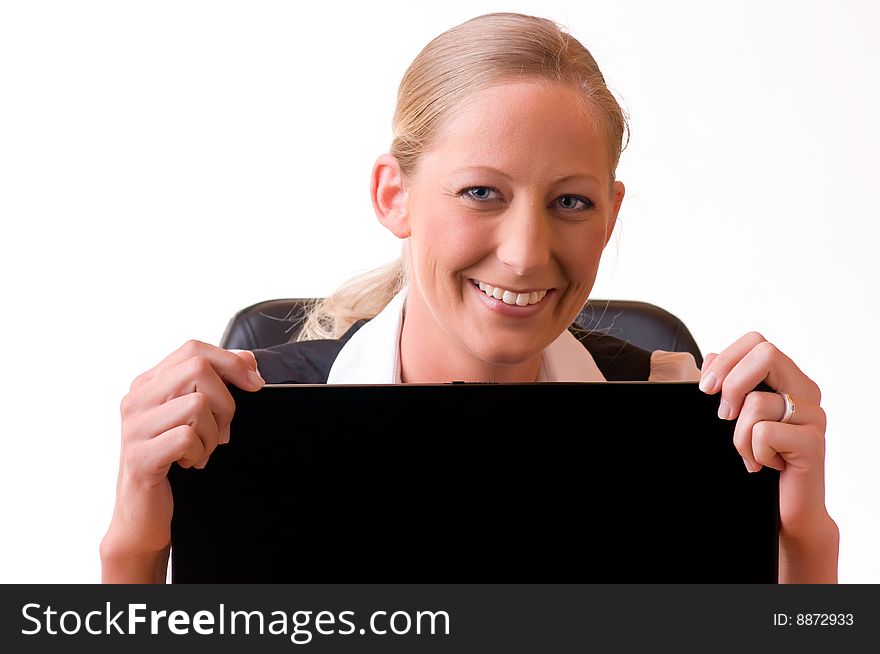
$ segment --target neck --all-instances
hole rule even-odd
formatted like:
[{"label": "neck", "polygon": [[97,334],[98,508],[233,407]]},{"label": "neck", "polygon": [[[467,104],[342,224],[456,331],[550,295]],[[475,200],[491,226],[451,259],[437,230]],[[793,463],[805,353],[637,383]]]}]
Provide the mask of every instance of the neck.
[{"label": "neck", "polygon": [[485,382],[527,382],[536,381],[542,364],[542,355],[514,364],[494,364],[481,359],[450,337],[421,303],[410,301],[411,294],[407,301],[400,340],[401,379],[403,383],[446,383],[452,381]]}]

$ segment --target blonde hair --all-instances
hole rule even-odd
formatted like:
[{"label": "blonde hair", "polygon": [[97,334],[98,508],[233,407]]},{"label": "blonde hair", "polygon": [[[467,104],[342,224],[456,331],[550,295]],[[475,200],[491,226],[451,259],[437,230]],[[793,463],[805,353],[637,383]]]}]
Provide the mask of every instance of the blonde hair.
[{"label": "blonde hair", "polygon": [[[589,51],[576,39],[551,20],[514,13],[494,13],[477,17],[450,29],[431,41],[414,59],[401,80],[392,124],[393,136],[390,152],[397,160],[405,177],[413,174],[423,153],[430,149],[444,122],[461,102],[478,91],[505,82],[531,80],[562,83],[580,91],[583,100],[608,146],[611,181],[629,133],[627,119]],[[374,318],[406,283],[405,255],[384,267],[352,279],[331,295],[311,308],[297,339],[339,338],[357,320]]]}]

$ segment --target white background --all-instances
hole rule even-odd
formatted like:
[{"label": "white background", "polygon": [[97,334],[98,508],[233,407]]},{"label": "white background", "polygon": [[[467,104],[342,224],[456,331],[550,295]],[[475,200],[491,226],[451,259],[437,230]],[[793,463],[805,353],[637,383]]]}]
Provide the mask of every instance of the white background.
[{"label": "white background", "polygon": [[827,505],[841,529],[840,581],[880,583],[880,552],[876,332],[878,264],[877,155],[880,151],[877,10],[864,1],[767,2],[589,1],[392,3],[377,1],[345,5],[335,2],[10,2],[0,5],[0,182],[3,374],[0,379],[3,414],[0,486],[0,582],[89,582],[100,580],[98,545],[111,516],[119,446],[119,404],[132,379],[191,337],[217,344],[228,319],[240,308],[265,298],[324,295],[349,276],[396,257],[400,244],[375,221],[367,191],[371,164],[388,146],[396,85],[409,62],[432,37],[468,18],[491,11],[515,10],[556,19],[588,46],[631,115],[633,135],[618,172],[628,189],[616,237],[608,247],[593,296],[647,300],[684,319],[704,351],[717,351],[753,328],[777,344],[820,384],[829,421],[827,435]]}]

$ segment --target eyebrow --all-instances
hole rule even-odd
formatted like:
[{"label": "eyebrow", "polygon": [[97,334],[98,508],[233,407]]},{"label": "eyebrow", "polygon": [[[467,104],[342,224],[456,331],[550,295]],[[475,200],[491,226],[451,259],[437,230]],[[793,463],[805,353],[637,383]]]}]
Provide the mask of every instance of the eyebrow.
[{"label": "eyebrow", "polygon": [[[458,174],[476,171],[489,172],[509,180],[513,177],[500,170],[490,166],[478,165],[473,166],[465,166],[454,170],[451,174]],[[559,177],[551,180],[551,185],[553,185],[572,180],[584,180],[593,182],[598,184],[602,182],[596,176],[587,174],[574,174]]]}]

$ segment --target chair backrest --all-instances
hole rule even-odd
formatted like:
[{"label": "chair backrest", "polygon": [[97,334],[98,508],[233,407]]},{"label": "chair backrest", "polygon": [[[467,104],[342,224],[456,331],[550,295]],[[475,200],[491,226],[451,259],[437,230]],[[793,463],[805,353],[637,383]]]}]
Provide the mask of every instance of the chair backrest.
[{"label": "chair backrest", "polygon": [[[633,344],[649,351],[658,350],[691,352],[699,367],[704,359],[695,340],[681,320],[667,311],[653,304],[637,301],[591,299],[575,320],[581,328],[602,332]],[[303,323],[306,309],[315,300],[298,298],[289,298],[263,301],[242,309],[231,318],[221,339],[220,347],[231,349],[257,349],[282,344],[295,339]]]}]

